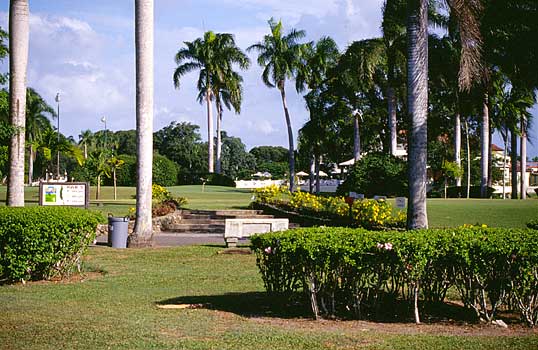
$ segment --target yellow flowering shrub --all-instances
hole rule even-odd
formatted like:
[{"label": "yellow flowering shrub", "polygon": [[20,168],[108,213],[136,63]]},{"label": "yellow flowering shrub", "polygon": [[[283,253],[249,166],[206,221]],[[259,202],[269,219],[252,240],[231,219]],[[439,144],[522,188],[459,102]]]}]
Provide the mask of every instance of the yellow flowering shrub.
[{"label": "yellow flowering shrub", "polygon": [[319,197],[315,195],[308,193],[309,192],[295,191],[291,196],[289,204],[291,207],[297,210],[308,209],[316,211],[320,211],[323,207]]},{"label": "yellow flowering shrub", "polygon": [[286,187],[274,185],[270,185],[262,188],[258,188],[253,190],[254,195],[255,199],[254,199],[256,203],[276,204],[282,202],[285,197],[289,195],[289,191]]},{"label": "yellow flowering shrub", "polygon": [[169,191],[165,188],[162,186],[156,184],[152,184],[152,198],[154,201],[161,202],[167,199],[171,195]]},{"label": "yellow flowering shrub", "polygon": [[392,207],[386,200],[373,200],[365,199],[356,201],[353,204],[352,211],[353,219],[362,227],[368,228],[384,226],[392,220]]}]

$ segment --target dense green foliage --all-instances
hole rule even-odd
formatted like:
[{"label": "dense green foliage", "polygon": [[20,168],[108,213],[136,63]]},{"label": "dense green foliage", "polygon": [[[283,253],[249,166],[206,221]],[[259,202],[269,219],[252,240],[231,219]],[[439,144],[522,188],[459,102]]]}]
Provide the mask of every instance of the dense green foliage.
[{"label": "dense green foliage", "polygon": [[513,307],[519,311],[523,320],[532,325],[538,323],[538,306],[533,301],[538,295],[538,254],[534,246],[538,235],[538,231],[477,228],[467,227],[454,229],[399,232],[376,232],[359,229],[327,228],[299,229],[251,237],[252,249],[256,252],[258,265],[267,290],[274,293],[289,293],[301,290],[309,295],[314,313],[326,316],[339,315],[361,318],[375,313],[379,303],[383,301],[384,308],[393,307],[398,300],[412,300],[414,296],[421,296],[423,302],[444,302],[449,287],[458,290],[463,305],[473,311],[477,317],[491,321],[500,306]]},{"label": "dense green foliage", "polygon": [[532,220],[527,223],[527,227],[532,228],[530,229],[538,230],[538,219],[533,219],[535,220]]},{"label": "dense green foliage", "polygon": [[47,279],[54,277],[62,277],[68,275],[80,266],[81,258],[87,247],[94,239],[97,224],[103,220],[102,214],[77,208],[61,207],[38,207],[16,208],[1,207],[0,212],[0,275],[2,279],[12,280]]},{"label": "dense green foliage", "polygon": [[396,157],[386,154],[368,154],[359,160],[352,168],[346,180],[338,189],[338,193],[345,194],[351,191],[364,194],[367,197],[372,197],[376,195],[393,196],[405,196],[407,193],[407,165],[405,161]]},{"label": "dense green foliage", "polygon": [[[446,194],[447,198],[467,198],[467,187],[457,186],[451,186],[446,188]],[[481,190],[480,186],[470,186],[469,197],[472,198],[481,198]],[[440,198],[444,197],[444,188],[439,190],[433,190],[428,192],[428,196],[432,198]],[[491,198],[495,189],[491,187],[487,187],[487,198]]]},{"label": "dense green foliage", "polygon": [[178,176],[178,168],[177,164],[170,160],[166,157],[158,154],[154,154],[153,159],[153,182],[162,186],[172,186],[177,184]]}]

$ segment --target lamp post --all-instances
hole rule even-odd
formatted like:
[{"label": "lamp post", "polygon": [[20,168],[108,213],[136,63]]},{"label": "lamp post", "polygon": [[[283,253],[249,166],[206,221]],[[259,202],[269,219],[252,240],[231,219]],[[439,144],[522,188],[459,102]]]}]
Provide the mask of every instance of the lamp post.
[{"label": "lamp post", "polygon": [[104,147],[106,150],[107,144],[107,129],[106,118],[104,115],[101,119],[101,123],[102,121],[104,124]]},{"label": "lamp post", "polygon": [[60,97],[60,93],[58,92],[55,98],[55,100],[57,103],[57,175],[56,173],[58,180],[60,177],[60,152],[59,148],[60,142],[60,103],[61,99]]}]

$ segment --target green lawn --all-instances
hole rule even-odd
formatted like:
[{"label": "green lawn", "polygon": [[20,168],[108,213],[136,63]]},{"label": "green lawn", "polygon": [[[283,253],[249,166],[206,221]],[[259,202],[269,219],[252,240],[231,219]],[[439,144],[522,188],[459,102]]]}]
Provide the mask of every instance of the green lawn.
[{"label": "green lawn", "polygon": [[[479,329],[459,328],[436,329],[430,325],[420,326],[417,331],[414,325],[382,325],[366,322],[342,321],[310,321],[306,310],[292,315],[289,309],[278,308],[266,295],[252,255],[216,254],[223,248],[211,246],[160,249],[116,250],[105,247],[92,247],[86,263],[93,269],[107,271],[103,276],[92,276],[83,282],[61,283],[36,283],[0,286],[0,349],[254,349],[439,349],[538,349],[538,336],[531,331],[523,329],[518,337],[490,336]],[[165,310],[157,308],[159,303],[173,304],[205,304],[199,309]]]},{"label": "green lawn", "polygon": [[[534,198],[523,201],[517,200],[447,199],[428,199],[428,208],[429,222],[431,227],[437,227],[460,226],[464,224],[486,224],[491,227],[524,227],[529,220],[538,217],[538,200]],[[186,197],[188,201],[187,208],[192,209],[230,209],[245,208],[249,205],[252,195],[249,190],[215,186],[205,186],[202,192],[202,186],[176,186],[168,188],[174,195]],[[99,210],[106,214],[110,213],[117,216],[127,215],[130,208],[135,206],[135,201],[132,197],[135,193],[135,189],[131,187],[118,187],[118,201],[113,201],[113,187],[103,187],[100,201],[95,200],[95,188],[91,188],[91,208]],[[26,200],[30,205],[38,203],[37,188],[26,188]],[[0,186],[0,203],[5,202],[5,186]]]}]

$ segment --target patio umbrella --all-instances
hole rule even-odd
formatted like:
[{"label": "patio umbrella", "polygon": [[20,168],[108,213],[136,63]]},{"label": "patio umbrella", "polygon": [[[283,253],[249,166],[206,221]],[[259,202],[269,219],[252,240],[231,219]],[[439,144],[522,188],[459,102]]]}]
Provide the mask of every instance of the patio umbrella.
[{"label": "patio umbrella", "polygon": [[327,177],[328,175],[328,174],[320,170],[319,172],[319,176],[322,177]]},{"label": "patio umbrella", "polygon": [[303,171],[299,171],[301,172],[296,173],[296,176],[308,176],[309,174]]}]

